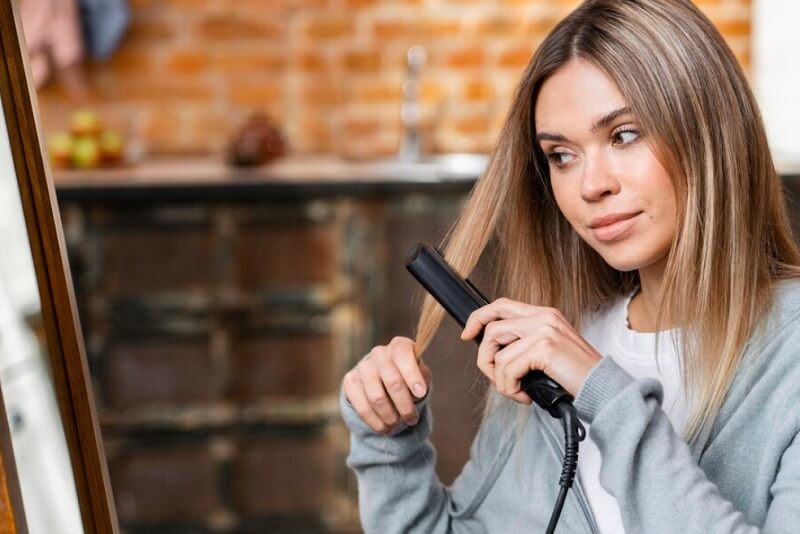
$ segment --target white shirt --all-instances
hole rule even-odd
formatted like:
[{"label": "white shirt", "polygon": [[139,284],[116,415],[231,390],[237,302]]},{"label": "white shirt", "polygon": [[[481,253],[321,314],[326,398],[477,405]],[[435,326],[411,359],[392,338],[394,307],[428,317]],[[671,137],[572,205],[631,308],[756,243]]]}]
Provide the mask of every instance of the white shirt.
[{"label": "white shirt", "polygon": [[[687,416],[687,407],[678,365],[678,358],[673,348],[671,338],[672,330],[660,331],[658,351],[659,368],[656,367],[655,342],[656,332],[638,332],[630,329],[628,319],[628,305],[635,292],[618,298],[585,321],[581,334],[595,349],[606,357],[610,357],[636,379],[648,377],[657,379],[662,383],[664,394],[662,407],[676,432],[680,434],[685,427]],[[580,445],[578,468],[578,477],[586,492],[589,503],[600,531],[604,534],[617,534],[625,531],[616,499],[601,486],[599,476],[602,458],[599,450],[589,435],[590,425],[584,423],[588,436]]]}]

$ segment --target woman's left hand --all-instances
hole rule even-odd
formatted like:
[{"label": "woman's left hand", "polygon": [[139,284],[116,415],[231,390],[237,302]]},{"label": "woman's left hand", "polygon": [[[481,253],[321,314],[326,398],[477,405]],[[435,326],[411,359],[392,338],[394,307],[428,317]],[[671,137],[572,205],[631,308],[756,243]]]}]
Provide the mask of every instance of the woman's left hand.
[{"label": "woman's left hand", "polygon": [[486,375],[501,394],[521,403],[532,404],[532,399],[521,390],[520,381],[530,370],[540,370],[575,397],[592,369],[603,357],[584,339],[576,331],[558,309],[533,305],[504,298],[500,298],[476,310],[469,317],[461,336],[463,340],[473,339],[483,328],[483,338],[479,348],[477,362],[479,369]]}]

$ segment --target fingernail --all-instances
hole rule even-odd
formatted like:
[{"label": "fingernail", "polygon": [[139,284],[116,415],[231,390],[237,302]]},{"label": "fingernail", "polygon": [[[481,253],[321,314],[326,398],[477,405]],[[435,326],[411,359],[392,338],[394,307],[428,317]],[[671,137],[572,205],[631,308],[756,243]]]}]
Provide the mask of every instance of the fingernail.
[{"label": "fingernail", "polygon": [[422,382],[418,382],[413,385],[413,390],[416,396],[420,398],[424,396],[426,392],[426,388],[424,384]]}]

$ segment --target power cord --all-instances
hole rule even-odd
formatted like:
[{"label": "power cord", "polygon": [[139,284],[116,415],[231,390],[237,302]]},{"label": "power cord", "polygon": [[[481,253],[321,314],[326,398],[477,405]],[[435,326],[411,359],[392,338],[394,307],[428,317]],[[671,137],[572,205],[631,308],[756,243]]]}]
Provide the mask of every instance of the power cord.
[{"label": "power cord", "polygon": [[556,501],[547,529],[545,534],[553,534],[561,514],[568,490],[572,487],[577,467],[579,442],[585,440],[586,432],[577,415],[574,407],[570,401],[562,401],[553,406],[549,413],[557,412],[554,416],[560,418],[564,429],[565,439],[565,451],[561,475],[559,484],[561,488]]}]

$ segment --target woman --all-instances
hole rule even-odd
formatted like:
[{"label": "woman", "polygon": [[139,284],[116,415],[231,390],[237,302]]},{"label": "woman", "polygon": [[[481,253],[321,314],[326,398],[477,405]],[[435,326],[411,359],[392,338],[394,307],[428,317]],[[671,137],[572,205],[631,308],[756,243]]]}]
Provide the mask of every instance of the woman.
[{"label": "woman", "polygon": [[759,112],[741,69],[717,30],[690,2],[681,0],[586,1],[549,33],[524,73],[486,174],[479,180],[446,242],[445,257],[458,271],[469,274],[491,240],[498,247],[495,294],[505,296],[472,313],[461,337],[469,340],[484,328],[477,364],[491,382],[484,418],[465,468],[451,487],[443,487],[434,475],[435,454],[430,444],[429,371],[420,360],[444,313],[429,297],[424,303],[415,342],[402,337],[375,348],[344,377],[341,406],[353,438],[348,463],[358,477],[362,523],[367,532],[544,532],[557,495],[563,443],[560,425],[520,391],[520,377],[539,368],[575,396],[575,409],[589,430],[580,452],[577,477],[556,532],[690,532],[795,532],[800,522],[800,348],[800,254],[790,232],[780,183],[773,166]]}]

